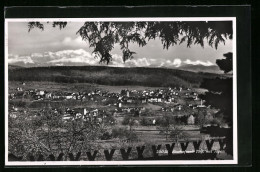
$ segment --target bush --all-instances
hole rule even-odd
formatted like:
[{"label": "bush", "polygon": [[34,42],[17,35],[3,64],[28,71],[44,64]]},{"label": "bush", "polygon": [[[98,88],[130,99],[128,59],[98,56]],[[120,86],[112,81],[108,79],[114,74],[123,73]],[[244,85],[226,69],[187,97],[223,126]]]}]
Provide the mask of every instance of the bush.
[{"label": "bush", "polygon": [[[153,123],[153,119],[149,118],[151,119],[143,117],[140,119],[140,123],[142,126],[146,126],[155,125]],[[156,119],[156,126],[158,124]]]},{"label": "bush", "polygon": [[222,120],[224,119],[218,118],[214,118],[210,123],[210,124],[215,125],[215,124],[219,126],[223,125],[224,124],[226,123]]},{"label": "bush", "polygon": [[104,120],[104,123],[107,124],[111,125],[115,125],[117,121],[116,120],[112,115],[108,115]]},{"label": "bush", "polygon": [[114,138],[125,139],[133,141],[138,139],[138,137],[136,133],[132,131],[130,131],[125,128],[113,128],[112,131],[111,137]]},{"label": "bush", "polygon": [[180,139],[186,139],[187,138],[187,134],[180,129],[181,128],[175,127],[170,133],[170,138],[175,139],[173,140],[178,141]]},{"label": "bush", "polygon": [[134,141],[138,139],[138,137],[136,133],[134,132],[129,132],[126,137],[128,141],[129,140]]},{"label": "bush", "polygon": [[25,108],[27,106],[26,102],[19,100],[17,101],[9,101],[10,106],[19,107]]},{"label": "bush", "polygon": [[147,118],[143,117],[140,119],[140,123],[142,126],[146,126],[147,124],[146,119]]},{"label": "bush", "polygon": [[100,139],[103,140],[108,140],[112,138],[112,134],[108,133],[110,132],[107,132],[103,133],[103,134]]},{"label": "bush", "polygon": [[128,125],[129,123],[132,118],[130,116],[126,116],[123,118],[122,125]]},{"label": "bush", "polygon": [[128,131],[126,128],[113,128],[112,130],[112,134],[111,134],[113,138],[123,138],[126,134]]}]

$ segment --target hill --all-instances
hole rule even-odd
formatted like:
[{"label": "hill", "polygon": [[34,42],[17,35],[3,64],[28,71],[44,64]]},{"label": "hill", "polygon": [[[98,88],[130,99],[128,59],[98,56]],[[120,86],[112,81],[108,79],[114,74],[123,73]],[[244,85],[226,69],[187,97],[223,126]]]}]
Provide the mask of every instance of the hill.
[{"label": "hill", "polygon": [[188,87],[198,87],[204,78],[214,78],[223,75],[208,73],[201,73],[179,70],[175,69],[157,68],[146,68],[142,67],[128,68],[111,67],[101,66],[52,66],[50,67],[44,67],[22,68],[9,68],[9,81],[47,81],[67,83],[92,83],[104,85],[135,85],[155,87],[179,86]]},{"label": "hill", "polygon": [[190,65],[184,65],[179,68],[182,70],[183,70],[195,72],[199,72],[214,73],[223,74],[223,71],[220,70],[218,66],[214,65],[210,66],[198,65],[194,65],[188,64]]},{"label": "hill", "polygon": [[8,69],[11,70],[9,69],[13,70],[11,69],[23,68],[23,67],[16,65],[8,65]]}]

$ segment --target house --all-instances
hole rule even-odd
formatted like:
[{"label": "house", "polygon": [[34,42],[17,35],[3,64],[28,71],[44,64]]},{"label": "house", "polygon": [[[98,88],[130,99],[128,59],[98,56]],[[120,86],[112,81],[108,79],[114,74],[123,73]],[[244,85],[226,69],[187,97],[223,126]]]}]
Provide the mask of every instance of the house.
[{"label": "house", "polygon": [[133,108],[128,108],[130,107],[122,109],[122,111],[130,113],[131,112]]},{"label": "house", "polygon": [[67,114],[73,114],[74,112],[74,110],[69,108],[66,108],[65,111]]},{"label": "house", "polygon": [[79,114],[86,115],[89,111],[88,112],[86,108],[76,108],[72,110],[70,110],[69,108],[65,111],[71,114]]},{"label": "house", "polygon": [[97,109],[95,109],[90,112],[92,113],[94,117],[97,116],[98,116],[99,112],[99,110]]},{"label": "house", "polygon": [[82,100],[83,99],[83,95],[75,95],[77,101],[78,100]]},{"label": "house", "polygon": [[24,95],[30,95],[30,93],[27,89],[25,92],[24,90]]},{"label": "house", "polygon": [[69,114],[64,114],[62,118],[63,122],[64,121],[72,120],[74,118]]},{"label": "house", "polygon": [[147,99],[146,98],[142,98],[141,101],[141,103],[147,103]]},{"label": "house", "polygon": [[65,98],[66,99],[73,99],[73,94],[71,93],[66,93]]},{"label": "house", "polygon": [[72,99],[77,100],[77,97],[78,95],[74,93],[72,95]]},{"label": "house", "polygon": [[12,106],[11,110],[12,108],[12,110],[17,112],[18,110],[18,108],[13,106]]},{"label": "house", "polygon": [[153,124],[154,126],[156,124],[156,120],[154,118],[152,122]]},{"label": "house", "polygon": [[155,97],[151,97],[147,100],[150,102],[162,102],[162,98]]},{"label": "house", "polygon": [[15,118],[13,119],[17,118],[17,112],[11,112],[10,114],[10,118]]},{"label": "house", "polygon": [[206,108],[205,104],[204,106],[203,104],[203,100],[201,98],[201,104],[196,106],[199,108]]},{"label": "house", "polygon": [[165,103],[166,102],[172,102],[172,98],[168,96],[167,95]]},{"label": "house", "polygon": [[177,106],[177,107],[179,111],[182,110],[182,106],[180,105]]},{"label": "house", "polygon": [[192,115],[190,115],[187,119],[187,124],[190,125],[194,125],[195,123],[195,117]]},{"label": "house", "polygon": [[15,98],[15,94],[14,93],[10,93],[12,94],[9,94],[10,99],[14,99]]},{"label": "house", "polygon": [[43,96],[45,93],[46,92],[41,90],[37,92],[36,91],[36,95],[38,95]]},{"label": "house", "polygon": [[[125,89],[121,90],[121,91],[120,95],[123,96],[130,97],[130,91],[128,89]],[[110,94],[111,94],[111,93],[110,92]]]},{"label": "house", "polygon": [[24,90],[20,87],[17,87],[17,91],[22,91]]},{"label": "house", "polygon": [[60,93],[56,93],[54,94],[53,94],[52,98],[55,99],[60,99],[65,97]]},{"label": "house", "polygon": [[45,96],[45,98],[50,99],[52,98],[52,93],[46,93]]},{"label": "house", "polygon": [[83,115],[85,115],[90,111],[85,110],[87,109],[85,107],[83,110]]},{"label": "house", "polygon": [[75,118],[78,119],[82,118],[83,115],[80,113],[76,113]]},{"label": "house", "polygon": [[96,123],[101,124],[103,120],[101,119],[103,118],[96,118],[95,121]]},{"label": "house", "polygon": [[58,110],[55,108],[53,109],[52,109],[54,114],[58,114]]},{"label": "house", "polygon": [[145,119],[145,123],[147,126],[156,125],[156,120],[155,119],[147,118]]},{"label": "house", "polygon": [[143,111],[147,109],[144,107],[140,107],[140,110],[144,110]]},{"label": "house", "polygon": [[134,101],[134,97],[124,97],[124,99],[123,100],[127,103],[133,103]]},{"label": "house", "polygon": [[43,100],[43,96],[41,95],[35,95],[34,98],[36,100]]}]

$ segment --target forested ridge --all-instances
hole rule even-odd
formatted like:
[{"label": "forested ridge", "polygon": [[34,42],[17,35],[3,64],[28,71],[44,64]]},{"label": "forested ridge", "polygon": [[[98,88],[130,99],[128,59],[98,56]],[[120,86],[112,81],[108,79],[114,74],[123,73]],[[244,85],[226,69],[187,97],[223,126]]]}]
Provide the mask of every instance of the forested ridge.
[{"label": "forested ridge", "polygon": [[9,68],[9,81],[47,81],[67,83],[91,83],[105,85],[131,85],[150,86],[154,87],[169,86],[198,87],[203,79],[207,78],[224,77],[218,74],[206,73],[198,73],[187,71],[180,70],[176,69],[156,68],[147,68],[143,67],[127,68],[114,67],[98,66],[52,66],[50,67],[44,67],[22,68]]}]

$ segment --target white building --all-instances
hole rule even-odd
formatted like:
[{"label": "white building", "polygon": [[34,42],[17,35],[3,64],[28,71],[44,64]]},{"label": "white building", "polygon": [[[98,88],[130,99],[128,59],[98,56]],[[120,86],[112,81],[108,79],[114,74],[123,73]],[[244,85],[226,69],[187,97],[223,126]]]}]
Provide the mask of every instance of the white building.
[{"label": "white building", "polygon": [[195,122],[195,117],[192,115],[190,115],[187,120],[187,124],[189,125],[193,125]]}]

